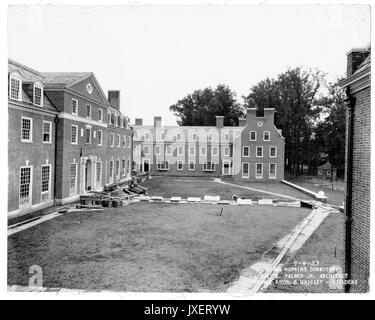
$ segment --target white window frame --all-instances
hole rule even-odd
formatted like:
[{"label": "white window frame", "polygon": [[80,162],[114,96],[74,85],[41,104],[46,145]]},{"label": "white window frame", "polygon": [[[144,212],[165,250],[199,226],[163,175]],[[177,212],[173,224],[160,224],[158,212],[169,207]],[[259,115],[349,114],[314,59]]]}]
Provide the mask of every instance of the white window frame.
[{"label": "white window frame", "polygon": [[[189,160],[189,171],[195,171],[196,163],[194,160]],[[193,164],[193,168],[191,168],[191,164]]]},{"label": "white window frame", "polygon": [[[242,157],[250,157],[250,146],[243,146],[242,151]],[[249,149],[248,150],[248,155],[245,155],[245,148]]]},{"label": "white window frame", "polygon": [[[231,161],[227,160],[224,160],[222,163],[222,175],[227,175],[227,176],[231,175]],[[229,170],[227,174],[223,171],[226,171],[224,170],[224,166],[225,164],[229,164],[228,165]]]},{"label": "white window frame", "polygon": [[326,172],[326,174],[327,176],[331,176],[331,169],[327,169]]},{"label": "white window frame", "polygon": [[195,141],[197,140],[197,134],[198,133],[194,132],[192,134],[192,140]]},{"label": "white window frame", "polygon": [[160,155],[161,153],[161,146],[159,145],[155,145],[155,155]]},{"label": "white window frame", "polygon": [[[78,145],[78,136],[79,134],[78,127],[77,125],[73,125],[72,123],[71,128],[71,144]],[[74,142],[73,140],[73,134],[72,130],[73,132],[72,128],[75,127],[76,129],[76,138]]]},{"label": "white window frame", "polygon": [[225,157],[229,157],[230,155],[230,150],[229,146],[224,146],[224,155]]},{"label": "white window frame", "polygon": [[[269,157],[272,158],[277,158],[277,147],[275,146],[270,146],[269,151]],[[273,157],[271,151],[272,148],[276,149],[275,150],[275,154]]]},{"label": "white window frame", "polygon": [[[101,187],[102,185],[102,177],[103,169],[103,165],[102,161],[98,161],[96,165],[96,173],[95,171],[96,179],[96,185],[97,187]],[[100,177],[98,180],[98,164],[100,164]]]},{"label": "white window frame", "polygon": [[[10,99],[18,101],[22,101],[22,80],[19,78],[13,75],[10,75],[10,77],[9,82],[10,80],[9,87],[9,95]],[[19,85],[18,96],[17,98],[12,97],[11,94],[11,87],[12,79],[18,82]]]},{"label": "white window frame", "polygon": [[[263,146],[256,146],[256,158],[263,158],[263,154],[264,156],[263,151]],[[261,148],[262,152],[262,154],[260,157],[258,154],[258,148]]]},{"label": "white window frame", "polygon": [[[202,156],[206,156],[207,155],[207,151],[206,146],[202,146],[200,150],[200,155]],[[201,151],[204,150],[204,153]]]},{"label": "white window frame", "polygon": [[[75,195],[78,193],[77,184],[78,168],[78,164],[76,163],[70,163],[69,168],[69,194],[70,196]],[[75,183],[74,190],[71,189],[71,168],[74,164],[75,168]]]},{"label": "white window frame", "polygon": [[[194,146],[189,146],[189,156],[195,156],[196,154],[196,147]],[[190,151],[193,150],[193,153]]]},{"label": "white window frame", "polygon": [[[85,138],[84,136],[85,140],[85,144],[91,144],[92,140],[92,128],[88,127],[86,127],[85,130]],[[89,142],[87,142],[87,130],[91,131],[90,132],[89,138]]]},{"label": "white window frame", "polygon": [[121,146],[121,135],[119,134],[117,134],[118,141],[117,146],[119,149]]},{"label": "white window frame", "polygon": [[[271,140],[270,137],[270,131],[264,131],[263,134],[263,141],[270,141]],[[268,133],[268,138],[270,138],[266,140],[265,137],[266,133]]]},{"label": "white window frame", "polygon": [[[34,83],[33,90],[33,103],[34,105],[42,107],[43,105],[43,87],[41,85],[35,84]],[[40,100],[40,104],[36,104],[35,101],[35,94],[36,88],[40,89],[41,93]]]},{"label": "white window frame", "polygon": [[[269,163],[269,179],[276,179],[277,175],[277,164],[275,163]],[[274,176],[271,176],[271,165],[275,165],[275,172]]]},{"label": "white window frame", "polygon": [[127,144],[128,148],[131,148],[131,136],[127,136]]},{"label": "white window frame", "polygon": [[125,148],[126,146],[126,137],[124,134],[122,137],[122,148]]},{"label": "white window frame", "polygon": [[229,141],[230,140],[230,136],[229,132],[226,132],[224,135],[224,139],[225,141]]},{"label": "white window frame", "polygon": [[[30,143],[34,142],[33,141],[33,119],[28,117],[22,117],[21,120],[21,142]],[[23,139],[23,120],[30,120],[30,128],[29,139]]]},{"label": "white window frame", "polygon": [[98,120],[99,122],[103,122],[103,111],[100,107],[98,110]]},{"label": "white window frame", "polygon": [[[33,183],[33,166],[22,166],[20,167],[19,176],[19,188],[18,192],[19,202],[19,206],[20,208],[27,207],[32,205]],[[21,203],[21,195],[20,197],[21,189],[21,175],[22,169],[28,169],[26,168],[30,168],[30,178],[29,187],[28,202],[26,203]]]},{"label": "white window frame", "polygon": [[[51,144],[52,142],[52,122],[50,121],[43,121],[42,130],[42,142],[45,144]],[[47,123],[49,124],[49,133],[48,131],[49,137],[49,141],[44,141],[44,133],[45,135],[44,128],[44,124]]]},{"label": "white window frame", "polygon": [[[102,130],[98,130],[98,135],[97,133],[98,141],[98,146],[102,146],[103,144],[103,132]],[[100,131],[100,135],[99,134]],[[100,140],[99,137],[100,136]]]},{"label": "white window frame", "polygon": [[[109,163],[108,171],[109,181],[110,182],[112,183],[114,181],[115,171],[115,165],[114,160],[110,160]],[[111,172],[111,164],[112,166],[112,175]]]},{"label": "white window frame", "polygon": [[[263,179],[264,170],[263,165],[263,163],[255,163],[255,178],[258,179]],[[258,165],[261,165],[262,170],[261,175],[262,176],[258,176],[257,173],[257,169]]]},{"label": "white window frame", "polygon": [[115,177],[119,178],[120,176],[120,172],[121,172],[120,168],[121,162],[120,164],[120,159],[116,159],[115,162],[115,169],[114,167],[115,171]]},{"label": "white window frame", "polygon": [[[203,171],[205,171],[214,172],[216,169],[216,164],[212,162],[204,162],[203,165]],[[210,168],[208,168],[208,164],[210,164]]]},{"label": "white window frame", "polygon": [[[212,149],[212,156],[218,156],[218,147],[216,146],[211,147]],[[216,152],[213,151],[216,150]]]},{"label": "white window frame", "polygon": [[[182,171],[183,169],[183,161],[181,160],[177,160],[177,169],[178,171]],[[181,165],[181,168],[179,168],[179,165]]]},{"label": "white window frame", "polygon": [[[42,165],[41,166],[41,198],[41,202],[47,201],[51,199],[51,164],[44,164]],[[43,177],[43,167],[49,167],[48,185],[48,190],[46,191],[42,191]],[[43,200],[43,195],[47,195],[45,194],[49,195],[46,197],[48,198]]]},{"label": "white window frame", "polygon": [[176,136],[176,140],[179,141],[181,140],[181,133],[177,133]]},{"label": "white window frame", "polygon": [[[242,178],[249,178],[250,170],[250,163],[248,162],[242,162]],[[244,167],[245,163],[247,166],[247,175],[245,175],[244,171]]]},{"label": "white window frame", "polygon": [[[145,145],[143,148],[143,154],[146,155],[150,155],[150,150],[148,149],[150,149],[149,145]],[[147,153],[146,151],[147,149]]]},{"label": "white window frame", "polygon": [[[250,131],[249,137],[250,141],[257,141],[257,132],[255,131]],[[253,139],[252,140],[251,136],[253,132],[255,134],[255,138]]]},{"label": "white window frame", "polygon": [[318,175],[322,175],[322,169],[318,169]]},{"label": "white window frame", "polygon": [[[78,115],[78,100],[74,98],[72,98],[71,109],[71,113],[74,115]],[[76,109],[74,113],[73,111],[73,105],[74,101],[76,104]]]},{"label": "white window frame", "polygon": [[[183,156],[184,154],[184,147],[182,146],[177,146],[177,155],[179,156]],[[181,153],[180,151],[181,149]]]},{"label": "white window frame", "polygon": [[[169,169],[169,161],[167,160],[158,160],[157,163],[157,170],[164,171],[168,171]],[[162,162],[164,166],[163,167],[161,166]]]},{"label": "white window frame", "polygon": [[114,133],[110,133],[110,140],[111,138],[110,142],[110,146],[113,147],[114,147],[115,141],[114,142],[115,138]]},{"label": "white window frame", "polygon": [[[167,145],[166,148],[166,155],[171,156],[173,154],[173,150],[171,145]],[[171,152],[168,152],[169,151]]]}]

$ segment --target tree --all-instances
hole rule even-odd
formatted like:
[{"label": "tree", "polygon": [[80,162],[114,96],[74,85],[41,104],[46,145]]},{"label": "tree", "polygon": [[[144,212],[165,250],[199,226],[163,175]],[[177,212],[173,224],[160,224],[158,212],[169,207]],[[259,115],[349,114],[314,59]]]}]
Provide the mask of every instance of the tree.
[{"label": "tree", "polygon": [[303,70],[299,67],[289,70],[277,76],[276,79],[267,79],[252,87],[248,96],[244,97],[245,107],[257,107],[260,114],[264,108],[276,108],[275,120],[275,124],[282,132],[285,139],[285,152],[287,168],[292,175],[297,175],[301,173],[303,164],[306,163],[310,169],[311,163],[311,141],[316,123],[322,109],[320,105],[321,101],[320,89],[325,82],[324,75],[319,71]]},{"label": "tree", "polygon": [[216,124],[216,116],[219,115],[224,116],[224,125],[230,126],[237,125],[239,121],[238,119],[244,115],[242,106],[237,101],[235,92],[233,91],[227,86],[223,84],[219,84],[214,90],[210,87],[201,90],[197,90],[183,98],[169,108],[179,119],[177,124],[184,126],[212,126]]}]

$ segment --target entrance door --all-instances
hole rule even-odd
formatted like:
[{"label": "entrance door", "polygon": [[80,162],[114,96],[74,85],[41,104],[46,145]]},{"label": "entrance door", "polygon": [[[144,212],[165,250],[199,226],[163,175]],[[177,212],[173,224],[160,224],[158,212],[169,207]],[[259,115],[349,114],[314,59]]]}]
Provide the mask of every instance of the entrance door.
[{"label": "entrance door", "polygon": [[228,161],[224,161],[223,163],[222,174],[225,175],[230,175],[230,162]]},{"label": "entrance door", "polygon": [[92,189],[92,164],[90,160],[87,160],[85,171],[85,190],[88,191]]},{"label": "entrance door", "polygon": [[143,168],[144,172],[149,172],[149,160],[144,160]]}]

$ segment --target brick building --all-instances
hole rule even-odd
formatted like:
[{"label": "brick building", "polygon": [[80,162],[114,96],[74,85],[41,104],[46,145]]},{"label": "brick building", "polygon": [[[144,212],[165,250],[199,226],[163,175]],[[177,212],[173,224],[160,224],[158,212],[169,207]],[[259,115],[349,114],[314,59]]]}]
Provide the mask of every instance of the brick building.
[{"label": "brick building", "polygon": [[346,180],[345,211],[346,215],[345,236],[346,272],[352,280],[358,281],[358,285],[346,285],[346,292],[367,292],[369,288],[369,276],[370,264],[369,260],[370,248],[370,141],[371,131],[370,126],[371,58],[369,49],[356,49],[350,51],[347,55],[347,78],[341,82],[341,86],[346,90],[347,100],[346,157],[346,161],[345,176]]},{"label": "brick building", "polygon": [[120,112],[120,91],[109,91],[106,97],[93,73],[41,73],[9,60],[9,140],[8,151],[9,167],[8,216],[12,217],[34,211],[54,204],[59,205],[77,200],[79,195],[88,191],[100,189],[106,184],[112,182],[122,175],[131,173],[132,155],[132,129],[129,123],[129,119]]},{"label": "brick building", "polygon": [[134,138],[134,155],[135,169],[140,172],[149,172],[153,175],[214,177],[231,177],[238,180],[259,181],[269,181],[280,180],[284,178],[284,138],[274,125],[274,109],[266,109],[263,117],[256,117],[256,109],[248,109],[246,119],[241,119],[238,127],[223,125],[223,116],[216,116],[216,126],[162,126],[161,117],[154,117],[154,125],[143,125],[142,119],[136,119],[134,126],[135,133]]}]

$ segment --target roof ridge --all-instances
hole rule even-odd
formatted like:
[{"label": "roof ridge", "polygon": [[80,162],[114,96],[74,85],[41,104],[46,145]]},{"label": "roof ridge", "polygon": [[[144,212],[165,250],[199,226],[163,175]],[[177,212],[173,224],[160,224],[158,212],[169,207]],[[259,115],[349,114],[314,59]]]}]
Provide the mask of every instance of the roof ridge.
[{"label": "roof ridge", "polygon": [[15,65],[30,72],[35,74],[41,77],[43,77],[42,73],[25,65],[18,62],[10,58],[8,58],[8,63]]}]

